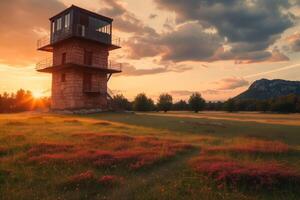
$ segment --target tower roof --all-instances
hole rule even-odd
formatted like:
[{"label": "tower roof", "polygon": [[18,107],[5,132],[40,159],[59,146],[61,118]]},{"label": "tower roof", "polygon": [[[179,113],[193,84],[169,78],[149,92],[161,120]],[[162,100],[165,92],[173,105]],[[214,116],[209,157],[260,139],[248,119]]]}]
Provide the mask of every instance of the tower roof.
[{"label": "tower roof", "polygon": [[70,7],[62,11],[48,19],[52,21],[54,19],[62,15],[62,14],[71,10],[78,10],[89,15],[102,20],[106,21],[110,23],[114,20],[113,19],[99,14],[85,9],[74,5],[71,5]]}]

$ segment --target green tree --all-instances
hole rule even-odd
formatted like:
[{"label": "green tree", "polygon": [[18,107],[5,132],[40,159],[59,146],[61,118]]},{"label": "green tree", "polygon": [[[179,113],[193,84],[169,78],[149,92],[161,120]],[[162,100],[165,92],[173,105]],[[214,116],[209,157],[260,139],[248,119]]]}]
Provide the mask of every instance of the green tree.
[{"label": "green tree", "polygon": [[189,101],[189,105],[191,109],[192,110],[197,113],[198,112],[204,109],[205,105],[205,100],[202,98],[200,93],[194,93],[190,96]]},{"label": "green tree", "polygon": [[173,103],[173,99],[171,95],[167,94],[161,94],[159,97],[159,99],[157,105],[158,109],[163,111],[166,112],[170,110],[171,110]]},{"label": "green tree", "polygon": [[33,97],[31,92],[30,91],[26,91],[22,89],[21,89],[17,91],[15,98],[15,108],[17,112],[20,111],[27,111],[32,109],[33,103]]},{"label": "green tree", "polygon": [[118,94],[118,95],[113,96],[112,103],[113,103],[113,107],[117,110],[132,110],[132,106],[128,99],[123,96],[122,94]]},{"label": "green tree", "polygon": [[179,101],[173,104],[173,108],[171,109],[178,111],[184,111],[188,110],[189,107],[186,101],[182,100]]},{"label": "green tree", "polygon": [[227,100],[224,104],[224,110],[229,112],[233,112],[237,110],[235,101],[232,99]]},{"label": "green tree", "polygon": [[144,93],[141,93],[136,96],[134,100],[133,105],[134,110],[139,111],[153,111],[155,107],[154,103],[152,99],[147,97]]}]

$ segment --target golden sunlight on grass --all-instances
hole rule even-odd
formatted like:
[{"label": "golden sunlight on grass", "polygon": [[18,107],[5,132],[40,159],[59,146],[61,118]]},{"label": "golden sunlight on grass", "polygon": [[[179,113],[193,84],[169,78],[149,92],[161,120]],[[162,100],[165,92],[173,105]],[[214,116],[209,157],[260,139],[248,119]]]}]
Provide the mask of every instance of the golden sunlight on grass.
[{"label": "golden sunlight on grass", "polygon": [[[300,178],[299,143],[299,127],[276,124],[264,124],[231,120],[204,119],[188,117],[154,116],[141,114],[107,113],[77,116],[73,115],[43,114],[29,113],[0,115],[0,193],[1,199],[34,199],[168,199],[231,199],[247,200],[270,199],[298,199]],[[275,119],[289,118],[289,115],[273,115]]]}]

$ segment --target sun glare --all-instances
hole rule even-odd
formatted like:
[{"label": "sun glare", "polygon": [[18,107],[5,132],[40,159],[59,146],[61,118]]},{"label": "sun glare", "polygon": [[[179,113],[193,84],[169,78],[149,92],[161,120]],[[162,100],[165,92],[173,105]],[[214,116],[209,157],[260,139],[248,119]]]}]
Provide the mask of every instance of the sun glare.
[{"label": "sun glare", "polygon": [[43,93],[39,92],[33,92],[33,97],[36,98],[40,98],[44,96]]}]

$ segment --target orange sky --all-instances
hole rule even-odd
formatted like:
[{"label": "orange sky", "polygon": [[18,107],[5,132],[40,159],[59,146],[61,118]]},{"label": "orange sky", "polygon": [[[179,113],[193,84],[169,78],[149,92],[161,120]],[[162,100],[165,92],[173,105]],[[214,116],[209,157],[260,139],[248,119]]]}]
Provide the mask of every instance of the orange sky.
[{"label": "orange sky", "polygon": [[[21,88],[29,89],[36,93],[50,96],[51,79],[50,75],[35,72],[34,68],[37,61],[51,55],[35,51],[37,39],[47,34],[49,27],[48,18],[70,5],[74,4],[108,16],[114,18],[114,33],[121,37],[123,41],[123,48],[112,52],[110,58],[118,62],[125,63],[123,75],[112,77],[109,86],[115,93],[122,93],[131,99],[139,92],[144,92],[155,99],[162,92],[171,93],[175,99],[185,99],[193,92],[198,91],[208,100],[222,100],[232,97],[246,89],[254,80],[262,78],[300,80],[300,29],[299,21],[300,13],[299,2],[285,0],[290,5],[275,5],[279,7],[268,7],[267,3],[259,5],[255,5],[252,0],[245,1],[244,5],[234,5],[237,9],[231,10],[232,6],[224,3],[217,5],[207,5],[192,5],[194,1],[184,0],[184,6],[179,4],[183,1],[149,0],[140,1],[132,0],[92,0],[88,1],[78,0],[51,0],[47,1],[37,0],[5,0],[0,2],[0,18],[1,22],[0,31],[0,92],[7,91],[11,92]],[[241,22],[233,20],[228,22],[226,16],[236,15],[246,19]],[[210,11],[209,15],[204,12],[197,12],[203,8]],[[293,18],[288,18],[284,13],[292,14]],[[256,18],[261,16],[260,11],[264,15],[262,20]],[[247,18],[257,20],[250,23]],[[244,9],[250,12],[245,15]],[[226,27],[229,23],[230,29]],[[248,34],[249,29],[252,33]]]}]

